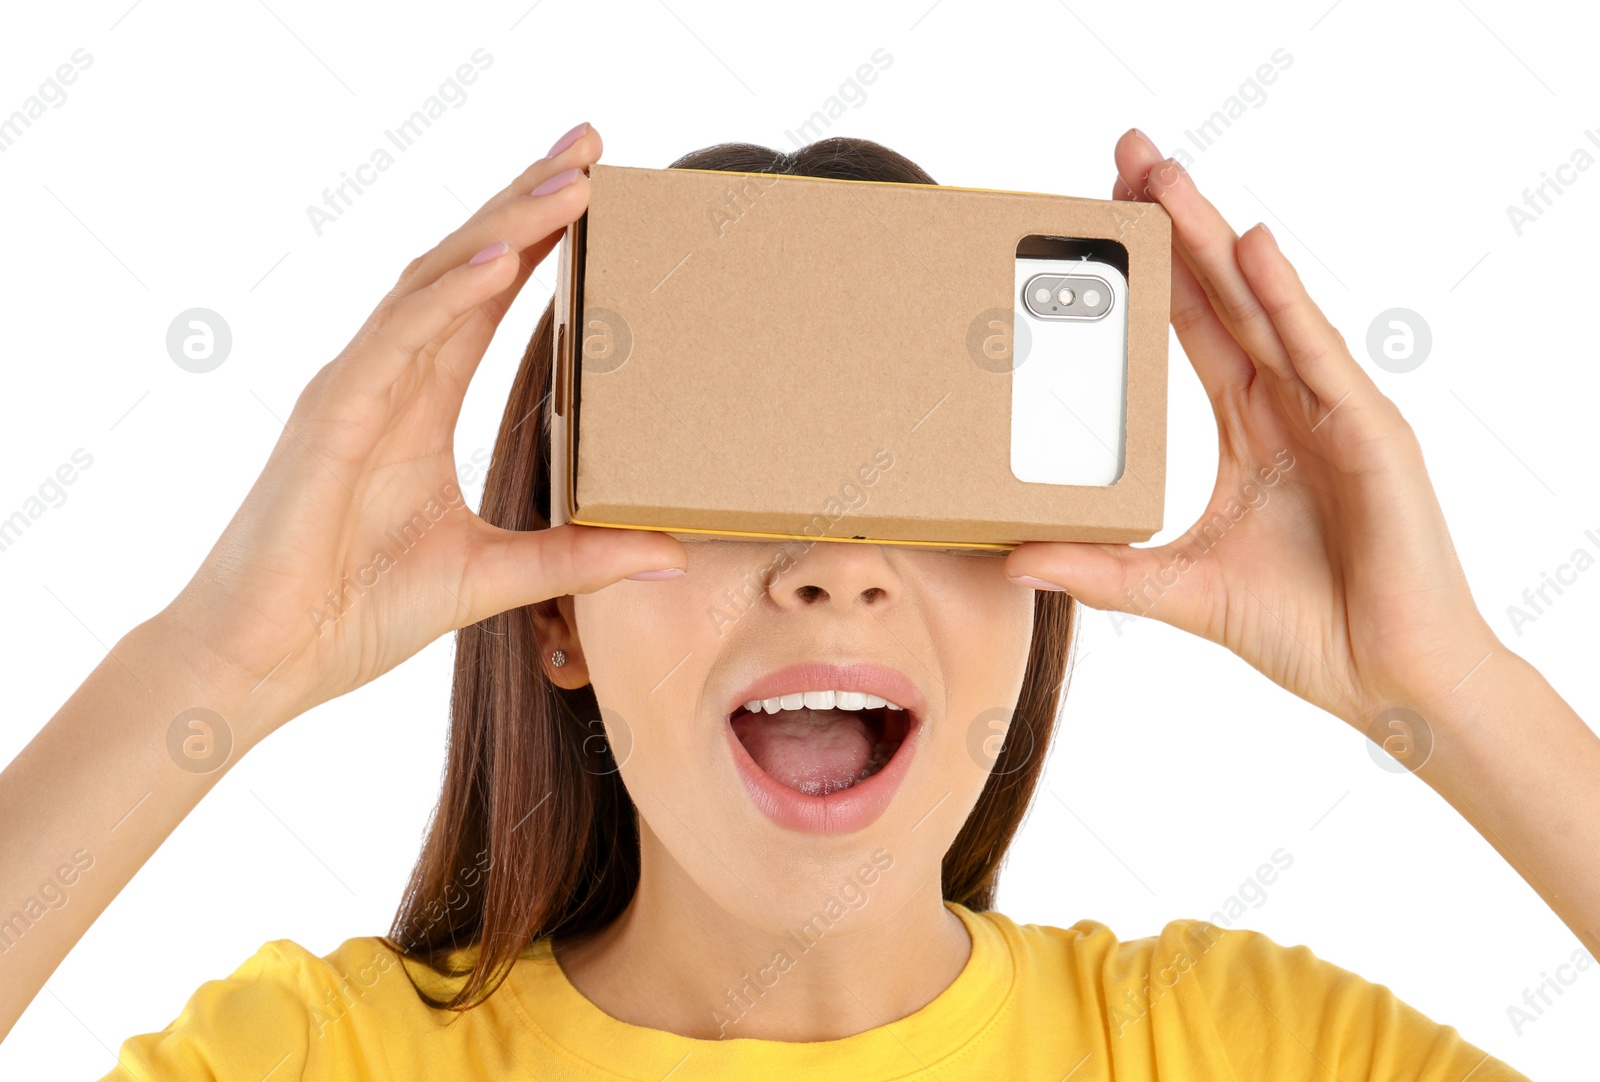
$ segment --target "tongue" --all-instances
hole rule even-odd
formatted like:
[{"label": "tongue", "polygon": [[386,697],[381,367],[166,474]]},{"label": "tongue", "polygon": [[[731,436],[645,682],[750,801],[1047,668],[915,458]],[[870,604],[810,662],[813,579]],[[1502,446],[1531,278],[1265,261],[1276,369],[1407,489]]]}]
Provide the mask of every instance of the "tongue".
[{"label": "tongue", "polygon": [[772,714],[743,714],[732,721],[735,733],[757,765],[772,778],[789,787],[811,795],[822,795],[853,786],[870,758],[876,737],[858,711],[800,709]]}]

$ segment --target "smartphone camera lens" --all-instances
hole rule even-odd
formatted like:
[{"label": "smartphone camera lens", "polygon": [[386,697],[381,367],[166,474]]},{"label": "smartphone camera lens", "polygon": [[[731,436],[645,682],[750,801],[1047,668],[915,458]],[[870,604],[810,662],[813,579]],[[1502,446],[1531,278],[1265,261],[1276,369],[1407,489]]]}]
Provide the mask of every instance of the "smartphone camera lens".
[{"label": "smartphone camera lens", "polygon": [[1026,311],[1037,319],[1079,322],[1093,322],[1105,318],[1117,304],[1116,292],[1107,280],[1095,274],[1070,272],[1064,273],[1041,273],[1025,279],[1016,298]]}]

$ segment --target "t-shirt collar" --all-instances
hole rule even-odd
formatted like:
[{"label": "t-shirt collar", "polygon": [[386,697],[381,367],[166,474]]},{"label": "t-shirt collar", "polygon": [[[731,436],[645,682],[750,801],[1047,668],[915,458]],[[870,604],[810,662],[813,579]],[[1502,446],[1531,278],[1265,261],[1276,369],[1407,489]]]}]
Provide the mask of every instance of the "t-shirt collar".
[{"label": "t-shirt collar", "polygon": [[928,1004],[906,1017],[845,1038],[818,1042],[789,1042],[737,1037],[720,1040],[696,1039],[624,1022],[605,1013],[576,990],[555,960],[549,939],[538,940],[519,960],[506,981],[532,1035],[548,1053],[597,1071],[629,1079],[661,1079],[692,1063],[693,1069],[683,1077],[761,1077],[754,1071],[815,1071],[824,1077],[895,1077],[932,1069],[983,1034],[1005,1008],[1014,990],[1016,967],[1009,942],[991,920],[952,901],[944,905],[962,920],[973,942],[969,958],[953,983]]}]

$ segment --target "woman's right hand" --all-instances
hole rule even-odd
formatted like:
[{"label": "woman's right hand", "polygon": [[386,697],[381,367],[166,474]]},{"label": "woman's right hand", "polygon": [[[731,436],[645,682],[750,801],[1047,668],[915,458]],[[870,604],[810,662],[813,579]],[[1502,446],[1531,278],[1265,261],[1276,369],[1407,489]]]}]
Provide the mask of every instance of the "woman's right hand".
[{"label": "woman's right hand", "polygon": [[272,704],[266,729],[382,675],[441,635],[507,610],[562,595],[591,592],[636,573],[687,565],[682,543],[662,533],[565,525],[531,532],[508,531],[489,524],[464,505],[456,475],[453,434],[466,389],[499,322],[531,273],[588,205],[587,167],[601,154],[602,140],[592,128],[581,125],[578,138],[536,162],[436,247],[408,265],[345,349],[318,372],[300,395],[263,472],[198,571],[161,617],[219,666],[230,683],[263,690]]},{"label": "woman's right hand", "polygon": [[[601,138],[584,126],[564,139],[432,250],[411,263],[345,349],[303,390],[262,473],[194,577],[165,610],[128,632],[0,776],[0,899],[32,899],[41,882],[70,883],[71,903],[35,922],[7,947],[0,993],[1,1040],[95,919],[246,749],[301,712],[370,681],[452,629],[549,598],[593,591],[640,572],[688,565],[683,544],[663,532],[570,526],[521,533],[490,526],[464,506],[457,485],[452,434],[468,384],[497,326],[530,273],[586,208],[589,182],[582,170],[600,157]],[[196,708],[221,714],[229,729],[202,759],[190,756]]]}]

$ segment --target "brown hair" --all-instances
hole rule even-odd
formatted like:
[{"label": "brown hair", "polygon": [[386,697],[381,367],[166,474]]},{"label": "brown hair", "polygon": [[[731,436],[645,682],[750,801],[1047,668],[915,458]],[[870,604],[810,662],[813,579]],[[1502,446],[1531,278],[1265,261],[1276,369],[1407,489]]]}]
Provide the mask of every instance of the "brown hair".
[{"label": "brown hair", "polygon": [[[465,983],[440,996],[417,990],[434,1008],[467,1009],[494,991],[522,951],[542,936],[573,940],[597,932],[619,916],[635,892],[640,873],[637,814],[605,742],[595,738],[599,708],[591,686],[569,691],[554,686],[543,673],[530,609],[514,609],[458,630],[447,764],[440,797],[423,848],[390,931],[389,944],[403,958]],[[1038,783],[1067,676],[1075,622],[1075,603],[1065,592],[1035,593],[1034,632],[1022,688],[1007,738],[975,807],[942,860],[943,897],[976,911],[992,908],[999,869]],[[550,505],[548,415],[553,313],[547,306],[526,348],[500,427],[479,513],[488,521],[507,529],[532,530],[548,526]],[[834,137],[785,153],[746,143],[721,144],[686,154],[670,167],[925,184],[935,181],[907,158],[868,140]]]}]

